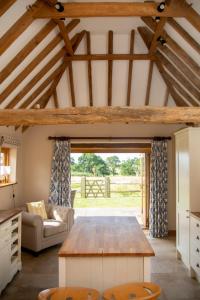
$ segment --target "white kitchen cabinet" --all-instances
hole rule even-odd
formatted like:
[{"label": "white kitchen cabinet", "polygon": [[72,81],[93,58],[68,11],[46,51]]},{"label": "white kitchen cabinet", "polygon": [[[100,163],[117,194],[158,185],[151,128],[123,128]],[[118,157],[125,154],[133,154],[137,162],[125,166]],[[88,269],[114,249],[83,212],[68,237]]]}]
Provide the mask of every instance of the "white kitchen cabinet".
[{"label": "white kitchen cabinet", "polygon": [[0,211],[0,293],[12,279],[14,275],[15,275],[17,271],[21,270],[21,214],[16,209],[12,211]]},{"label": "white kitchen cabinet", "polygon": [[200,211],[199,213],[197,212],[198,213],[193,213],[191,214],[190,223],[190,266],[191,276],[194,277],[200,282]]},{"label": "white kitchen cabinet", "polygon": [[190,268],[190,212],[200,211],[200,203],[199,199],[200,191],[200,128],[190,127],[192,128],[187,128],[175,133],[176,164],[176,213],[177,245],[177,253],[187,267]]}]

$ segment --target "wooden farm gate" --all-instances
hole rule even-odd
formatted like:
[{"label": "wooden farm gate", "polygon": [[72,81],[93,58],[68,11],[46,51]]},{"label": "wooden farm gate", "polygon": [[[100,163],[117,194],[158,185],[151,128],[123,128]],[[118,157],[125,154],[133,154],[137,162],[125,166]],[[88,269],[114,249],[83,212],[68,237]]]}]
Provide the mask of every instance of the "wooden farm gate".
[{"label": "wooden farm gate", "polygon": [[81,180],[81,197],[84,198],[103,198],[101,197],[109,198],[110,196],[110,179],[109,177],[105,177],[99,178],[98,179],[82,177]]}]

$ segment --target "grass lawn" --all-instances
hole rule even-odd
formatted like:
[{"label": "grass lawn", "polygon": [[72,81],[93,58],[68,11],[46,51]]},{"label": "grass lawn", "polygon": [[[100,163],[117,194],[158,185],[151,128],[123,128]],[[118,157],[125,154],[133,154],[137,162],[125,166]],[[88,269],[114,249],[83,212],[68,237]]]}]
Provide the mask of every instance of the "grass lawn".
[{"label": "grass lawn", "polygon": [[111,207],[115,208],[124,207],[122,208],[131,207],[141,207],[141,197],[136,196],[126,196],[120,195],[117,193],[115,193],[111,194],[111,198],[81,198],[79,193],[77,193],[74,203],[74,207],[77,208],[98,208]]},{"label": "grass lawn", "polygon": [[77,191],[74,203],[74,207],[77,208],[106,208],[104,207],[111,208],[122,208],[141,207],[141,197],[142,193],[140,184],[129,184],[128,182],[124,184],[116,183],[118,184],[111,184],[111,197],[109,198],[103,198],[105,197],[99,198],[81,198],[81,192],[80,194],[81,186],[80,182],[72,182],[71,188]]}]

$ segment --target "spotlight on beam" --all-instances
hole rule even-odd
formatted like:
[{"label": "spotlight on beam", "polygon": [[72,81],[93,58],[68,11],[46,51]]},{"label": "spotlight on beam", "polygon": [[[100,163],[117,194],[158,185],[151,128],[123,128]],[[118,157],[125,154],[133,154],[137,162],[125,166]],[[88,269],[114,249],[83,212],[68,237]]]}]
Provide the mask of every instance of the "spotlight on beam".
[{"label": "spotlight on beam", "polygon": [[64,7],[61,2],[57,2],[54,7],[55,7],[58,12],[63,12],[64,11]]},{"label": "spotlight on beam", "polygon": [[167,42],[166,41],[162,36],[159,36],[157,40],[159,43],[160,41],[160,43],[162,46],[166,45]]},{"label": "spotlight on beam", "polygon": [[157,15],[155,18],[156,23],[159,23],[160,19],[159,15],[158,17]]},{"label": "spotlight on beam", "polygon": [[157,7],[158,12],[163,12],[165,8],[165,4],[166,6],[165,2],[161,2]]}]

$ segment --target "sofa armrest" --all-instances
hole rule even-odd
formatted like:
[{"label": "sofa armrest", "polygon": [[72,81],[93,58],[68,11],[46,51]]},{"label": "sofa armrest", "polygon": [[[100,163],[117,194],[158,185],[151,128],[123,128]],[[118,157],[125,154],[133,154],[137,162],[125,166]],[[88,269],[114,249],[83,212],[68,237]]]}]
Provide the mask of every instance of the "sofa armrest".
[{"label": "sofa armrest", "polygon": [[42,218],[38,215],[26,212],[22,212],[22,224],[25,225],[33,227],[43,227],[43,222]]}]

